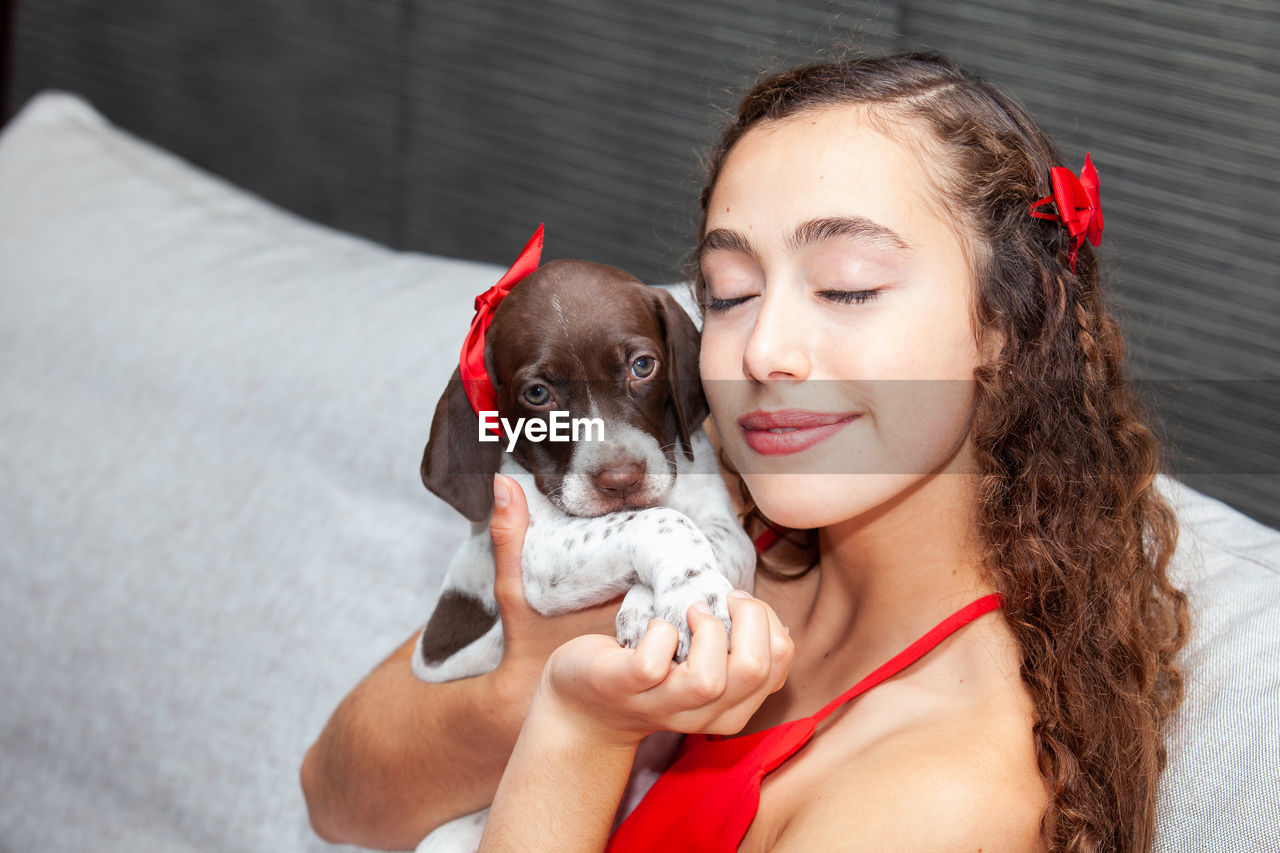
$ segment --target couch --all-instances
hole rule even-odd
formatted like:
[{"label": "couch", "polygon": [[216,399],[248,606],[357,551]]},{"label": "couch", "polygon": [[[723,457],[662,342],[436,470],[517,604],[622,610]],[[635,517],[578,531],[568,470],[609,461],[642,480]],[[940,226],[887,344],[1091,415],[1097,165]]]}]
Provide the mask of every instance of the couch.
[{"label": "couch", "polygon": [[[457,514],[422,488],[417,468],[432,414],[470,319],[472,299],[503,272],[500,266],[389,249],[291,215],[115,127],[77,95],[49,90],[32,99],[0,135],[0,749],[0,851],[314,851],[334,849],[312,836],[297,778],[301,757],[347,689],[426,620],[446,561],[466,531]],[[1173,720],[1158,809],[1158,851],[1280,849],[1280,533],[1167,476],[1158,485],[1176,505],[1182,531],[1173,571],[1193,603],[1194,631],[1184,653],[1188,697]],[[546,255],[561,254],[549,232]]]}]

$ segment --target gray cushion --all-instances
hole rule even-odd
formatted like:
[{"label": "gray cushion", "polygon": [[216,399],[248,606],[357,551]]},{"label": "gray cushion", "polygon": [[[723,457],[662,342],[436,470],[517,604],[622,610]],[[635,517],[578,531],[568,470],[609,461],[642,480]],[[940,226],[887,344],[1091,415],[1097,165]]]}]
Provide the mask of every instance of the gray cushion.
[{"label": "gray cushion", "polygon": [[1171,500],[1179,515],[1180,538],[1172,569],[1175,581],[1188,592],[1193,622],[1192,636],[1182,656],[1186,683],[1186,699],[1173,718],[1167,740],[1169,763],[1161,782],[1157,811],[1157,850],[1173,853],[1192,850],[1207,851],[1280,850],[1280,674],[1280,533],[1170,478],[1161,478],[1160,488]]},{"label": "gray cushion", "polygon": [[417,469],[435,404],[470,320],[472,299],[501,273],[486,265],[392,252],[284,214],[110,127],[82,101],[52,93],[33,102],[0,137],[0,494],[0,684],[0,848],[14,850],[323,850],[308,826],[296,772],[304,751],[347,689],[426,618],[447,557],[467,530],[455,512],[424,490]]},{"label": "gray cushion", "polygon": [[[396,252],[299,220],[115,129],[73,95],[48,93],[32,101],[0,137],[0,612],[0,850],[332,850],[312,837],[296,778],[301,756],[345,691],[426,618],[446,559],[466,532],[459,516],[423,489],[416,471],[435,402],[455,362],[474,298],[501,274],[500,267]],[[1190,588],[1197,622],[1187,655],[1189,698],[1175,721],[1160,805],[1160,850],[1280,848],[1268,807],[1280,800],[1275,719],[1280,718],[1280,535],[1171,480],[1161,481],[1179,505],[1183,528],[1176,573]]]}]

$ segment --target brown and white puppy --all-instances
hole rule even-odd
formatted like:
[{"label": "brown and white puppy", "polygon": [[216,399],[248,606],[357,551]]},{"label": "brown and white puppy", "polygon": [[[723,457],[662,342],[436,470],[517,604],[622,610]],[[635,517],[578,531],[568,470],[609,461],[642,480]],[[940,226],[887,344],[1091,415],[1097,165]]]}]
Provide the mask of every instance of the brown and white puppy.
[{"label": "brown and white puppy", "polygon": [[[634,647],[655,615],[678,627],[678,660],[688,655],[689,631],[685,616],[688,606],[704,600],[728,628],[727,593],[734,588],[751,589],[756,552],[737,519],[717,466],[713,447],[700,425],[708,412],[698,375],[699,336],[695,324],[667,291],[647,286],[621,270],[576,259],[547,262],[519,283],[498,306],[485,337],[484,365],[496,389],[499,416],[520,429],[504,429],[500,441],[480,441],[481,421],[466,399],[458,370],[438,403],[421,467],[424,484],[472,521],[472,533],[449,564],[438,606],[421,634],[412,664],[421,679],[438,683],[493,670],[502,656],[502,631],[493,594],[494,559],[487,523],[492,510],[492,476],[497,470],[519,482],[529,502],[530,522],[521,556],[525,593],[531,607],[548,616],[600,603],[626,593],[617,618],[618,642]],[[634,806],[668,761],[678,739],[653,737],[643,745],[621,815]],[[487,810],[437,828],[418,848],[421,853],[476,849]],[[531,440],[528,424],[542,422],[531,434],[550,433],[554,419],[598,421],[599,429],[574,441]]]},{"label": "brown and white puppy", "polygon": [[[576,259],[548,262],[519,283],[498,306],[486,335],[485,364],[496,391],[499,418],[525,425],[514,441],[507,429],[497,441],[480,441],[480,421],[467,400],[457,370],[437,406],[422,464],[423,483],[473,522],[473,534],[450,563],[438,605],[421,637],[413,668],[426,681],[446,681],[492,670],[501,657],[501,628],[493,595],[493,557],[486,524],[492,509],[492,475],[499,470],[521,483],[529,502],[530,524],[521,558],[529,605],[547,615],[568,612],[627,593],[617,619],[619,641],[633,647],[654,615],[676,625],[681,636],[677,657],[682,660],[688,651],[687,607],[704,600],[728,628],[727,591],[750,587],[755,551],[737,520],[701,423],[708,411],[698,376],[698,329],[668,292],[648,286],[619,269]],[[529,440],[529,423],[543,424],[532,433],[552,434],[555,417],[564,422],[597,421],[599,427],[575,441]]]}]

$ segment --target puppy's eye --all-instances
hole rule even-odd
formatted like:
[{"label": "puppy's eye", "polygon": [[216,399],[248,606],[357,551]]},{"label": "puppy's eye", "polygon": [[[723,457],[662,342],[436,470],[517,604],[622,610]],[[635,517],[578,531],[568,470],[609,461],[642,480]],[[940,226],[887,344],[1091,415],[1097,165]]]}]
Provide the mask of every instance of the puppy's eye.
[{"label": "puppy's eye", "polygon": [[647,356],[643,356],[633,361],[631,368],[633,375],[641,379],[646,378],[652,374],[656,368],[657,363],[655,358]]},{"label": "puppy's eye", "polygon": [[544,405],[550,401],[551,395],[549,391],[545,386],[539,385],[534,385],[524,391],[523,397],[526,402],[534,406],[540,406]]}]

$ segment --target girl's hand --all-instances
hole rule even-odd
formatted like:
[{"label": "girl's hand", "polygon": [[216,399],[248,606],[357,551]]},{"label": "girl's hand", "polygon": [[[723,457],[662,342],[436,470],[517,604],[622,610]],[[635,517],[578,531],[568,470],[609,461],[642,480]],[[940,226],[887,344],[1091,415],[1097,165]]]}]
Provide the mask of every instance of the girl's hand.
[{"label": "girl's hand", "polygon": [[567,639],[591,632],[612,634],[616,631],[615,620],[621,597],[609,603],[554,617],[545,617],[531,608],[525,597],[521,564],[521,556],[529,519],[527,500],[520,486],[515,480],[495,474],[495,507],[489,524],[495,560],[495,596],[503,626],[504,646],[503,658],[495,673],[514,705],[519,706],[521,719],[550,654]]},{"label": "girl's hand", "polygon": [[672,660],[679,637],[674,626],[655,618],[636,649],[621,648],[612,637],[597,635],[580,636],[559,647],[546,664],[537,698],[568,718],[598,743],[633,746],[650,733],[661,730],[726,734],[740,732],[767,696],[782,687],[795,652],[789,633],[769,605],[737,590],[728,597],[733,637],[703,604],[690,606],[687,616],[693,635],[688,660],[677,665]]}]

